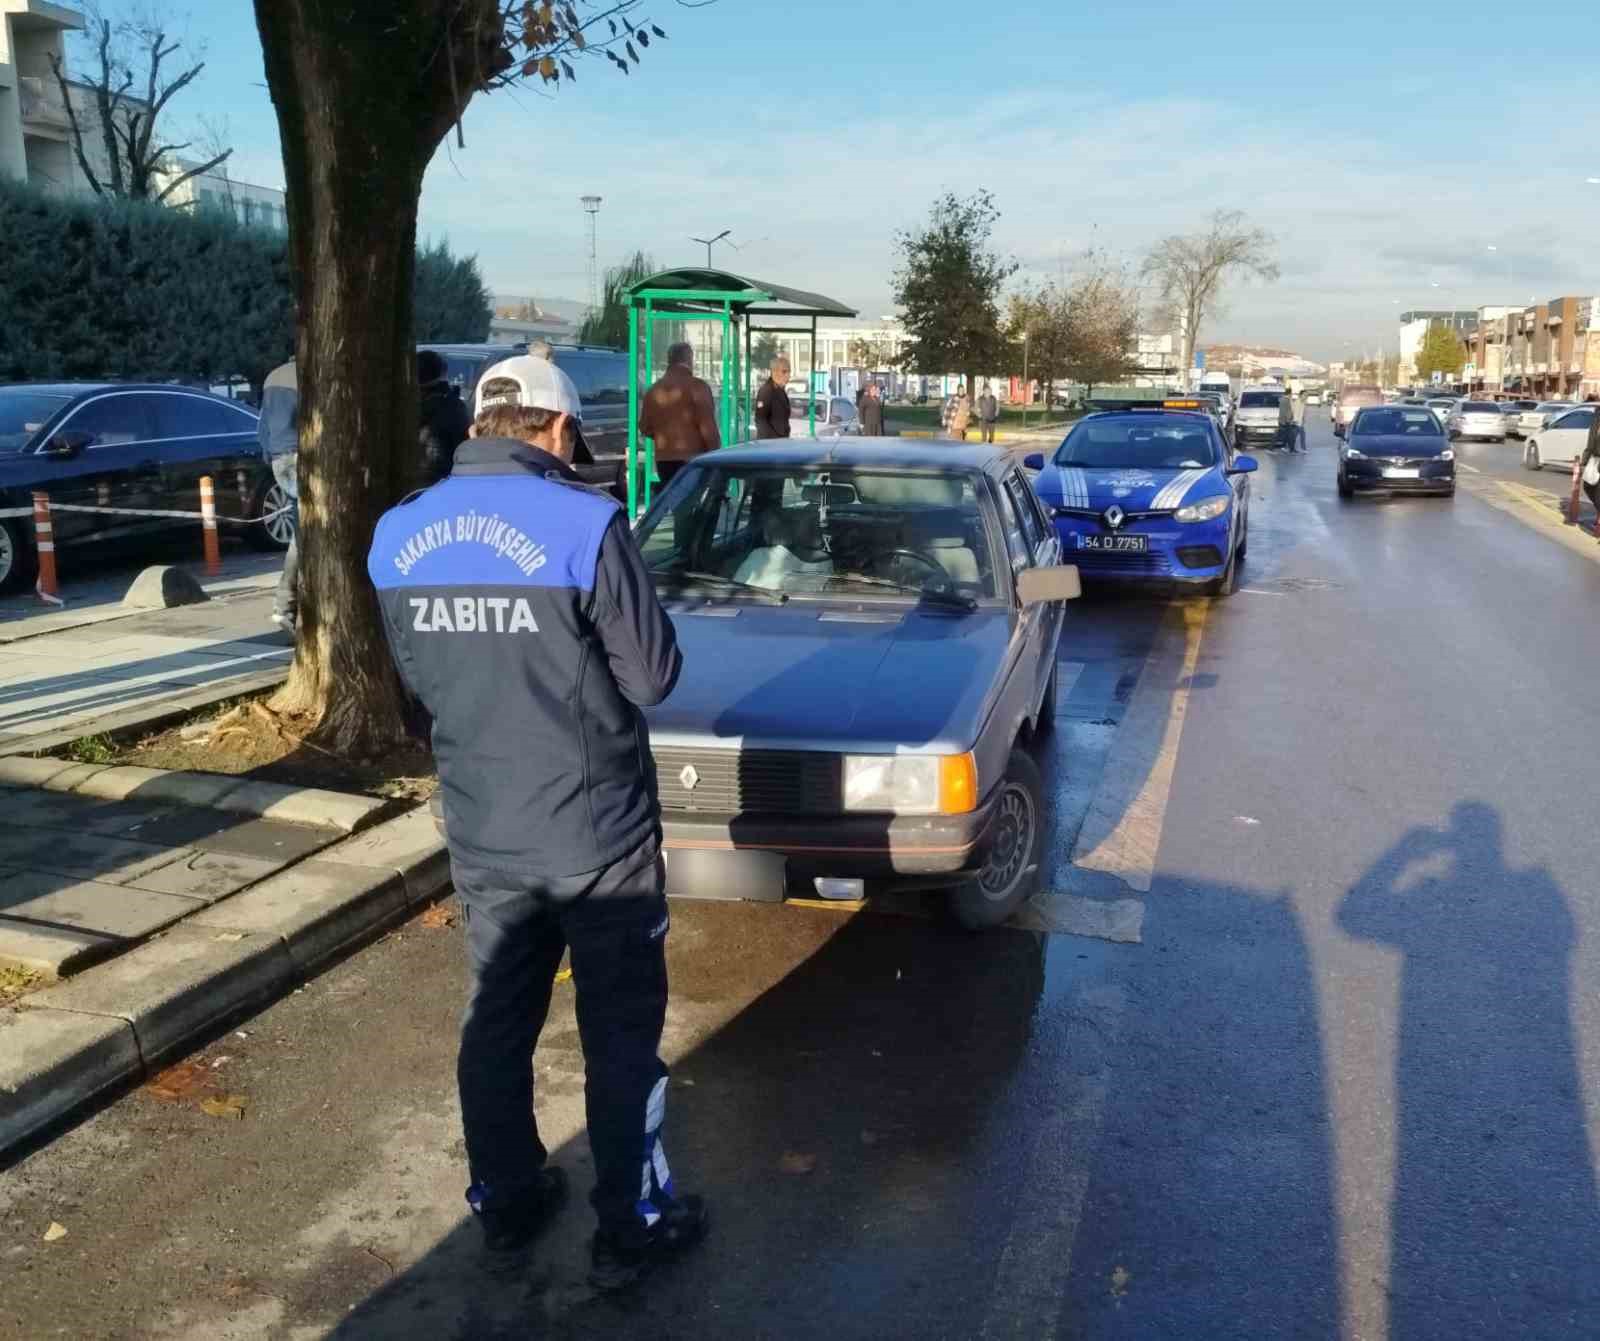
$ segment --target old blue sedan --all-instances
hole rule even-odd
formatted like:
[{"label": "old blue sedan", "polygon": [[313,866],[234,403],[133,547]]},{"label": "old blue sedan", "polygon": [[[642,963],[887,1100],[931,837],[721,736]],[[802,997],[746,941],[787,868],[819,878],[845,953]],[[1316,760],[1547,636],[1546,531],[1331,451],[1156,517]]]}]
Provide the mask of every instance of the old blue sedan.
[{"label": "old blue sedan", "polygon": [[868,879],[888,877],[947,887],[952,911],[968,927],[1000,923],[1035,890],[1045,827],[1040,773],[1026,746],[1052,723],[1063,602],[1077,594],[1077,571],[1059,565],[1059,541],[1013,458],[997,450],[857,437],[846,441],[726,449],[700,457],[679,473],[636,527],[642,553],[678,633],[686,661],[672,698],[648,714],[672,890],[775,900],[800,879],[826,894],[857,896]]}]

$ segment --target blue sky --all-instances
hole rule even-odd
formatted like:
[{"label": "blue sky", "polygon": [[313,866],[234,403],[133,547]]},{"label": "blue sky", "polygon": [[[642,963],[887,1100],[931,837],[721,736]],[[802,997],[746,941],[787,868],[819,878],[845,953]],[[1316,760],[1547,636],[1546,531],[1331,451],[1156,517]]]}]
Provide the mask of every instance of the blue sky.
[{"label": "blue sky", "polygon": [[[1057,274],[1092,244],[1135,266],[1154,238],[1196,227],[1212,208],[1241,208],[1278,238],[1279,282],[1235,288],[1202,339],[1281,344],[1322,359],[1395,341],[1395,316],[1405,308],[1510,302],[1600,290],[1600,188],[1583,180],[1600,174],[1600,84],[1583,76],[1584,51],[1600,42],[1600,9],[1589,0],[1530,0],[1514,12],[1485,0],[1350,1],[1315,12],[1245,0],[1083,6],[1058,0],[892,4],[877,0],[725,0],[695,9],[660,0],[645,11],[670,32],[627,80],[597,60],[580,66],[580,83],[553,96],[531,88],[477,97],[465,115],[466,148],[442,147],[425,180],[420,229],[478,257],[495,291],[582,299],[588,250],[580,194],[604,196],[598,231],[602,267],[640,247],[666,265],[704,256],[687,238],[729,228],[740,250],[717,249],[720,265],[839,296],[873,317],[889,311],[894,232],[917,222],[938,192],[988,186],[1003,212],[996,240],[1034,278]],[[206,45],[208,71],[173,109],[179,126],[200,115],[227,119],[239,179],[282,185],[276,131],[249,0],[211,0],[188,18],[189,38]]]}]

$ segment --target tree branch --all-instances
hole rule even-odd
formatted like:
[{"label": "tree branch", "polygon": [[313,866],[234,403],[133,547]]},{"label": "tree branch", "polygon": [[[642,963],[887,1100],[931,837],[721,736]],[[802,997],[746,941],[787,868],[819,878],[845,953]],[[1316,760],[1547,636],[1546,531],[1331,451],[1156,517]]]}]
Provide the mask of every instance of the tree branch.
[{"label": "tree branch", "polygon": [[219,165],[231,155],[232,150],[228,149],[196,167],[186,170],[167,184],[155,199],[163,202],[176,189],[193,178],[204,175]]},{"label": "tree branch", "polygon": [[73,105],[69,86],[60,59],[52,52],[50,56],[50,65],[60,92],[68,120],[75,157],[90,187],[96,195],[104,194],[104,188],[88,162],[83,143],[83,132]]}]

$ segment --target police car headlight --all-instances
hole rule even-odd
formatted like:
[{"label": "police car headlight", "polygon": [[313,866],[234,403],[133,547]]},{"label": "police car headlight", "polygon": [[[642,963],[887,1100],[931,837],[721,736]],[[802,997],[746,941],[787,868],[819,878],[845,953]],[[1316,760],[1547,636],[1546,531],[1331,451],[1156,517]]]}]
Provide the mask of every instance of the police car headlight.
[{"label": "police car headlight", "polygon": [[1194,523],[1214,520],[1225,513],[1231,501],[1231,495],[1218,495],[1178,509],[1174,515],[1175,520],[1181,523]]},{"label": "police car headlight", "polygon": [[976,769],[971,753],[952,756],[874,755],[844,757],[843,782],[844,808],[848,811],[882,812],[905,815],[965,814],[976,808]]},{"label": "police car headlight", "polygon": [[1345,460],[1364,459],[1365,454],[1359,450],[1352,447],[1347,447],[1344,451]]}]

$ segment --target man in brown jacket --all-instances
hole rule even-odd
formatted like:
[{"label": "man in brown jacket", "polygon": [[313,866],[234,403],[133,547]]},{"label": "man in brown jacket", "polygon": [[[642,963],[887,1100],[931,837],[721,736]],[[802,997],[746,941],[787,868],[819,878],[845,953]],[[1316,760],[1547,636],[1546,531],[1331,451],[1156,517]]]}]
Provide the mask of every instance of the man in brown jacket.
[{"label": "man in brown jacket", "polygon": [[687,342],[679,342],[668,347],[666,372],[644,395],[638,426],[640,435],[654,440],[656,468],[662,483],[666,484],[687,461],[721,446],[714,397],[707,383],[693,374],[693,347]]}]

